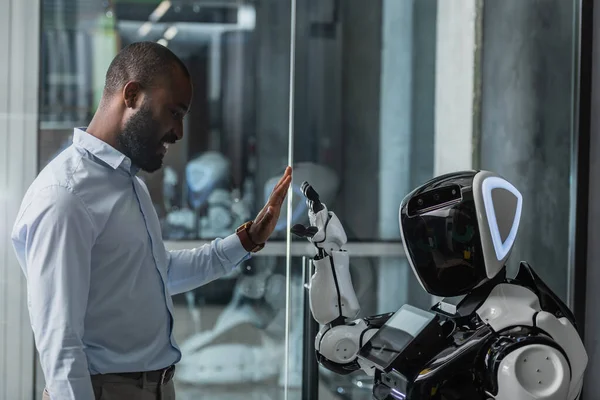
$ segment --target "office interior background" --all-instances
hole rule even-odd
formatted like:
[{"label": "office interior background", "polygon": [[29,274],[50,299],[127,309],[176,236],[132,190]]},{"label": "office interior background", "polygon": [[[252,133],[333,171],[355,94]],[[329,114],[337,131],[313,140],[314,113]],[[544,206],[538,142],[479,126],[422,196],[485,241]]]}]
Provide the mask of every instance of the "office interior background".
[{"label": "office interior background", "polygon": [[[23,193],[39,171],[70,143],[73,127],[87,126],[99,102],[108,64],[123,45],[142,40],[158,41],[176,53],[190,69],[195,90],[191,113],[185,118],[185,138],[170,149],[162,171],[143,175],[161,220],[166,246],[171,249],[194,247],[230,233],[257,213],[287,164],[295,166],[291,198],[267,247],[230,275],[176,298],[175,334],[184,354],[175,376],[178,399],[370,399],[370,379],[359,373],[339,377],[316,364],[313,347],[316,326],[307,308],[311,250],[306,241],[289,235],[288,213],[293,224],[306,222],[306,210],[298,185],[308,180],[343,221],[348,234],[352,277],[362,307],[360,317],[395,310],[406,303],[427,309],[435,300],[420,287],[404,257],[398,226],[398,207],[403,197],[414,187],[441,173],[466,169],[490,169],[504,176],[524,194],[523,219],[508,269],[513,274],[520,260],[527,260],[555,292],[574,310],[589,352],[588,378],[600,373],[600,354],[595,346],[600,333],[600,320],[593,310],[599,299],[600,223],[600,144],[593,132],[598,132],[598,39],[592,27],[600,12],[590,0],[0,0],[0,253],[0,399],[40,399],[45,382],[38,364],[27,311],[25,282],[8,239]],[[583,398],[593,400],[600,387],[598,380],[587,379]]]}]

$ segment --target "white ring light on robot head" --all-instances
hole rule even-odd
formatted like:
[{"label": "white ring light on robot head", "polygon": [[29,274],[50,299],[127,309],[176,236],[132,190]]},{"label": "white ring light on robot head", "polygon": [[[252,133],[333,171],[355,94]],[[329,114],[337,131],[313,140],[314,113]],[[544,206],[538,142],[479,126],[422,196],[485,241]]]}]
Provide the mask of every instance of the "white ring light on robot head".
[{"label": "white ring light on robot head", "polygon": [[[500,261],[504,259],[514,244],[520,221],[522,208],[522,195],[514,186],[504,179],[497,177],[489,177],[484,179],[482,186],[483,199],[493,244],[496,254],[496,258]],[[514,195],[517,200],[516,209],[513,222],[509,233],[504,242],[500,235],[500,231],[491,192],[495,189],[503,189],[508,191]]]}]

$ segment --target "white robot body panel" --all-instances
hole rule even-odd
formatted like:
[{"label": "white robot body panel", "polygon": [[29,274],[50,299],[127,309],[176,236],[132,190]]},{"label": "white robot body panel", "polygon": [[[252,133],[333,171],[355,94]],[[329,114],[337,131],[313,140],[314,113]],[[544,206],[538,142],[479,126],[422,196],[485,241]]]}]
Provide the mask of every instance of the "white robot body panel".
[{"label": "white robot body panel", "polygon": [[335,213],[329,212],[325,204],[323,203],[323,209],[317,213],[311,213],[309,217],[311,225],[320,227],[317,233],[311,239],[313,243],[317,248],[322,249],[328,254],[335,252],[340,251],[347,241],[347,236],[343,227],[339,219]]},{"label": "white robot body panel", "polygon": [[571,370],[569,395],[568,399],[576,399],[580,392],[582,387],[584,374],[588,363],[588,356],[583,344],[576,330],[570,322],[565,318],[557,318],[553,315],[543,311],[536,315],[536,326],[551,336],[556,343],[562,348],[567,355]]},{"label": "white robot body panel", "polygon": [[360,319],[348,324],[331,327],[325,326],[321,329],[315,340],[315,348],[324,357],[333,362],[344,365],[354,361],[360,348],[373,335],[376,329],[368,330],[368,326],[364,320]]},{"label": "white robot body panel", "polygon": [[533,326],[533,316],[541,310],[539,300],[535,294],[530,290],[524,287],[516,285],[503,283],[496,286],[481,306],[476,311],[480,318],[491,327],[494,331],[498,332],[504,329],[514,326]]},{"label": "white robot body panel", "polygon": [[321,324],[327,324],[335,320],[341,316],[350,319],[355,318],[360,310],[359,304],[352,283],[349,268],[349,256],[347,252],[341,251],[333,251],[330,255],[318,260],[314,260],[315,272],[311,278],[309,297],[310,297],[310,307],[315,320]]},{"label": "white robot body panel", "polygon": [[493,399],[498,400],[575,400],[576,397],[568,397],[570,374],[569,364],[563,354],[558,350],[550,346],[538,344],[532,344],[520,348],[508,354],[501,362],[497,375],[499,389],[498,393]]},{"label": "white robot body panel", "polygon": [[[482,305],[475,313],[496,332],[517,326],[537,327],[553,339],[566,355],[554,348],[542,345],[529,345],[512,352],[503,360],[499,369],[498,382],[500,390],[495,399],[499,400],[510,399],[544,399],[551,400],[557,399],[576,400],[581,390],[584,372],[587,366],[588,357],[576,329],[566,318],[557,318],[553,315],[541,310],[539,299],[530,289],[513,284],[504,283],[496,286]],[[546,364],[550,361],[553,369],[546,369],[553,383],[548,378],[535,380],[535,374],[528,369],[532,364],[528,364],[527,368],[519,363],[529,362],[541,356]],[[539,369],[543,372],[544,368],[534,368],[535,373]]]}]

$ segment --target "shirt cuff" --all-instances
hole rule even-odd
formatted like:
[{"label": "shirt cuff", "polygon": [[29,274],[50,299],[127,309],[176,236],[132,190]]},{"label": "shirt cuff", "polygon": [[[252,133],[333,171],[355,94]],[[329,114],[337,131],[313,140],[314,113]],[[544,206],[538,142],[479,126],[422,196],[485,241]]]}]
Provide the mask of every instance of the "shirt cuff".
[{"label": "shirt cuff", "polygon": [[233,234],[228,236],[221,240],[222,251],[230,261],[232,263],[236,266],[241,262],[249,258],[250,258],[251,254],[244,248],[237,234]]}]

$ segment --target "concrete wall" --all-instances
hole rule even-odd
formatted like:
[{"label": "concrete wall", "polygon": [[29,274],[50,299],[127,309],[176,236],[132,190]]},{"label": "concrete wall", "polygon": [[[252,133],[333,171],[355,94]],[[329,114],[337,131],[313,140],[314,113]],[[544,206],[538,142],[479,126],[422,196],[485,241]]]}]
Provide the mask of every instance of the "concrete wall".
[{"label": "concrete wall", "polygon": [[34,365],[34,344],[28,314],[25,280],[15,257],[10,240],[10,233],[23,195],[37,172],[37,164],[39,45],[39,0],[0,0],[0,60],[0,105],[0,399],[33,399]]},{"label": "concrete wall", "polygon": [[498,172],[514,183],[524,196],[523,216],[516,246],[509,262],[513,273],[521,260],[528,260],[546,282],[562,299],[566,300],[568,275],[571,142],[572,134],[573,47],[574,19],[573,1],[556,0],[525,1],[521,0],[484,1],[483,36],[481,167]]}]

